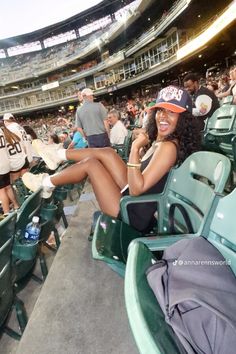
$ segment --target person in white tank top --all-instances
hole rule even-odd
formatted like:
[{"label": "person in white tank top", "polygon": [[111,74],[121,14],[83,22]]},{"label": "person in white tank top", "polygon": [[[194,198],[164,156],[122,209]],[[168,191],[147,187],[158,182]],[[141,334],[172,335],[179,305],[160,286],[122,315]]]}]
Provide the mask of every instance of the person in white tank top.
[{"label": "person in white tank top", "polygon": [[0,162],[1,160],[0,169],[0,199],[2,207],[4,214],[8,214],[10,210],[10,204],[12,201],[14,209],[18,209],[20,207],[19,206],[17,202],[12,188],[10,184],[10,162],[8,156],[8,152],[6,146],[7,145],[5,137],[2,129],[0,127]]}]

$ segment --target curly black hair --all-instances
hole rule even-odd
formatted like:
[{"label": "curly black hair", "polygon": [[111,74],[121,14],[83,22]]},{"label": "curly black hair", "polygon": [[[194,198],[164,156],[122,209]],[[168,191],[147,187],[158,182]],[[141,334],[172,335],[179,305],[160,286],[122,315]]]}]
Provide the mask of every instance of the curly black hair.
[{"label": "curly black hair", "polygon": [[[178,156],[177,165],[181,164],[188,156],[197,151],[201,150],[201,134],[198,127],[197,122],[197,118],[193,117],[191,113],[187,111],[180,113],[178,121],[176,127],[175,131],[164,139],[165,141],[169,141],[173,140],[178,142]],[[157,136],[158,131],[156,123],[156,115],[157,109],[149,110],[149,118],[146,130],[148,135],[151,142],[155,141]]]}]

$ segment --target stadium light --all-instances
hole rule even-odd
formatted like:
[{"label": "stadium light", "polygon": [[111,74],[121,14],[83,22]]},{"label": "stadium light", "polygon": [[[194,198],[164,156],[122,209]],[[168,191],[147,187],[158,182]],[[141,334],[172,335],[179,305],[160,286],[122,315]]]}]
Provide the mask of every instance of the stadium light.
[{"label": "stadium light", "polygon": [[177,51],[177,60],[181,59],[185,57],[204,46],[204,45],[236,19],[236,1],[234,1],[222,15],[218,18],[202,33],[191,41],[189,42]]}]

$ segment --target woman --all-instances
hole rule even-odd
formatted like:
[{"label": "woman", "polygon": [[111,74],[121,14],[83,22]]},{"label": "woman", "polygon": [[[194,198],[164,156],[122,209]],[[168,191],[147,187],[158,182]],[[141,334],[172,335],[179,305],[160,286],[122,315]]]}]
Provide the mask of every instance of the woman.
[{"label": "woman", "polygon": [[10,164],[8,156],[8,152],[6,146],[7,145],[5,137],[3,133],[3,129],[0,128],[0,162],[1,160],[0,167],[0,198],[3,211],[4,215],[8,214],[10,210],[10,203],[12,203],[15,210],[19,208],[19,206],[16,200],[14,193],[10,184]]},{"label": "woman", "polygon": [[[127,165],[123,162],[113,149],[109,148],[96,149],[92,148],[77,150],[69,150],[46,148],[40,141],[36,140],[35,144],[41,157],[45,160],[50,169],[54,169],[64,159],[79,161],[79,163],[67,168],[61,172],[52,176],[45,174],[36,176],[26,173],[23,177],[24,184],[32,190],[36,190],[42,185],[45,197],[49,197],[54,187],[60,185],[79,182],[88,176],[100,207],[103,212],[114,217],[118,217],[119,211],[120,199],[124,193],[136,196],[144,194],[162,192],[170,170],[174,166],[181,163],[187,156],[200,148],[200,138],[194,126],[195,119],[191,115],[192,108],[191,99],[187,91],[173,86],[169,86],[161,91],[155,106],[157,110],[154,122],[150,120],[148,133],[141,133],[133,143]],[[149,209],[145,204],[145,213],[143,217],[143,209],[136,212],[136,206],[133,206],[133,215],[131,219],[131,225],[142,232],[148,230],[155,211],[152,205]],[[139,151],[149,143],[149,137],[155,141],[140,162]]]},{"label": "woman", "polygon": [[25,131],[15,120],[15,119],[11,113],[6,113],[3,118],[4,124],[2,128],[7,143],[6,147],[7,147],[11,173],[10,174],[11,178],[11,182],[13,182],[20,177],[28,170],[29,166],[29,162],[27,156],[27,150],[26,146],[27,142],[27,135]]},{"label": "woman", "polygon": [[60,143],[60,139],[58,135],[56,133],[52,133],[49,135],[48,144],[58,144]]},{"label": "woman", "polygon": [[32,141],[36,139],[37,139],[37,135],[33,128],[28,125],[24,125],[23,128],[25,130],[27,139],[26,144],[26,146],[27,158],[30,164],[30,167],[32,167],[40,158],[35,152],[32,146]]}]

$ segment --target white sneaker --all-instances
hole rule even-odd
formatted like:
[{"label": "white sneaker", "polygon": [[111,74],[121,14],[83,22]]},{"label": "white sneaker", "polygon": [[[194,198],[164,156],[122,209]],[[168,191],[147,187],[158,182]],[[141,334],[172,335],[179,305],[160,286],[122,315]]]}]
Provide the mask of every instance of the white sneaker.
[{"label": "white sneaker", "polygon": [[36,175],[29,172],[27,172],[22,176],[22,180],[26,187],[32,191],[36,191],[40,188],[42,188],[42,197],[46,199],[50,197],[52,194],[54,188],[47,187],[43,186],[43,179],[49,174],[45,173]]},{"label": "white sneaker", "polygon": [[33,147],[39,155],[44,161],[50,170],[55,170],[58,166],[63,160],[57,155],[57,151],[62,148],[62,144],[51,144],[47,145],[43,143],[40,139],[36,139],[32,141],[32,145]]}]

